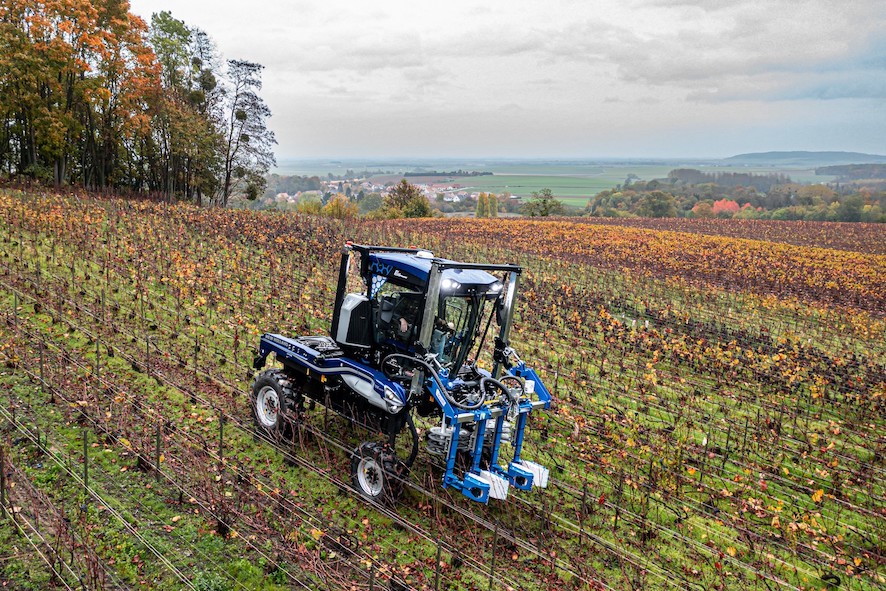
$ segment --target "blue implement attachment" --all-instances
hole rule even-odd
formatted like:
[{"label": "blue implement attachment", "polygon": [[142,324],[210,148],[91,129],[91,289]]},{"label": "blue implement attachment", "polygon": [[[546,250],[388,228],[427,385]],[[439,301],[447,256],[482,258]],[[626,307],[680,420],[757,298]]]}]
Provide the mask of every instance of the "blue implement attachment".
[{"label": "blue implement attachment", "polygon": [[[445,370],[436,376],[428,386],[444,413],[444,430],[450,439],[443,482],[444,487],[451,487],[461,491],[466,497],[479,502],[487,503],[489,498],[505,498],[509,484],[520,490],[531,490],[533,486],[544,488],[548,485],[548,468],[521,458],[528,416],[536,408],[550,409],[551,396],[536,372],[521,362],[509,369],[509,375],[519,379],[523,387],[510,389],[512,396],[500,398],[471,411],[459,410],[451,403],[445,387],[449,383]],[[465,446],[459,441],[466,431],[462,427],[473,423],[473,440],[470,445],[472,459],[469,467],[461,478],[456,474],[457,451]],[[511,436],[514,449],[513,458],[505,468],[498,463],[508,417],[515,418],[515,429]],[[493,430],[488,470],[481,470],[485,442],[489,428]]]}]

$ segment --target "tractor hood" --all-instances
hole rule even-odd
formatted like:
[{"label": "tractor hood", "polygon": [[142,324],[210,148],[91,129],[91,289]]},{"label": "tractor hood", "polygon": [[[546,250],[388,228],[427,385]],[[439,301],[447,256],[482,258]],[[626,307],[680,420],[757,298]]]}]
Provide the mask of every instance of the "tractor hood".
[{"label": "tractor hood", "polygon": [[441,294],[462,295],[481,293],[496,292],[501,289],[501,281],[486,271],[474,269],[460,269],[457,262],[446,259],[434,258],[430,255],[406,253],[379,252],[369,254],[369,272],[422,290],[428,283],[431,266],[434,261],[456,266],[456,268],[446,268],[442,273]]}]

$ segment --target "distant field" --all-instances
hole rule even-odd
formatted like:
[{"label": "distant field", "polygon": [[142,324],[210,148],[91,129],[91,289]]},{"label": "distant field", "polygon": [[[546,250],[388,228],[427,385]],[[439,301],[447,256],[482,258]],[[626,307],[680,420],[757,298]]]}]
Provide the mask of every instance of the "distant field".
[{"label": "distant field", "polygon": [[630,174],[646,181],[666,177],[674,168],[694,168],[707,172],[740,172],[762,174],[783,173],[796,182],[815,183],[832,181],[834,177],[814,175],[814,169],[767,166],[726,166],[711,162],[600,162],[536,161],[468,161],[441,160],[408,162],[333,161],[283,162],[275,172],[282,174],[316,175],[324,177],[330,174],[341,176],[352,170],[356,175],[366,170],[375,173],[371,178],[377,183],[396,182],[407,172],[466,170],[492,172],[492,176],[413,178],[412,182],[451,182],[460,184],[467,190],[499,193],[508,192],[523,197],[529,197],[535,191],[548,188],[568,205],[584,206],[589,198],[599,192],[623,184]]},{"label": "distant field", "polygon": [[[633,174],[644,180],[666,177],[672,166],[638,166],[627,166],[596,167],[595,172],[558,173],[554,174],[535,173],[497,172],[490,176],[456,177],[443,177],[435,182],[450,182],[461,185],[465,190],[492,192],[498,194],[506,192],[523,197],[530,197],[532,193],[545,188],[551,189],[554,195],[573,205],[584,205],[590,197],[601,191],[612,188],[625,182],[629,174]],[[389,182],[395,180],[398,176],[385,174],[372,177],[375,182]],[[429,182],[428,177],[416,177],[412,182]]]},{"label": "distant field", "polygon": [[[497,193],[509,192],[524,197],[529,197],[535,191],[548,187],[557,196],[563,198],[581,198],[585,203],[589,197],[599,192],[613,187],[624,182],[626,177],[623,171],[609,171],[595,176],[569,176],[559,175],[555,176],[543,175],[498,175],[467,178],[459,180],[466,188]],[[665,176],[669,171],[664,171]]]}]

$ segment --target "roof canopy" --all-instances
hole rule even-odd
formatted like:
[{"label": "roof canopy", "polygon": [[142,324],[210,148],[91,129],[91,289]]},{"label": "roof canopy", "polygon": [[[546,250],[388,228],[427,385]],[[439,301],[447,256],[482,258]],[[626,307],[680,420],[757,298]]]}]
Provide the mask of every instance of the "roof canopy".
[{"label": "roof canopy", "polygon": [[487,291],[500,280],[486,271],[469,268],[459,268],[463,266],[471,266],[472,264],[420,255],[415,253],[391,252],[370,252],[369,257],[369,271],[374,274],[383,276],[395,282],[405,283],[412,286],[421,287],[427,284],[432,263],[436,262],[444,266],[442,278],[445,286],[447,279],[461,287],[455,290],[460,293],[468,291]]}]

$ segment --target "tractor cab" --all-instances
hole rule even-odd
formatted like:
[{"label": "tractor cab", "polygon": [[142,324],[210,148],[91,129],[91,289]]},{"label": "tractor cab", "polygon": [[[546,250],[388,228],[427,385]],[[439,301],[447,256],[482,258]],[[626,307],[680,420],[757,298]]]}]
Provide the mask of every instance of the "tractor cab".
[{"label": "tractor cab", "polygon": [[[436,361],[447,370],[463,368],[480,337],[486,337],[493,315],[503,324],[502,310],[505,306],[504,282],[488,271],[503,270],[513,274],[511,281],[515,282],[519,267],[504,265],[477,265],[436,258],[429,251],[350,245],[343,257],[333,316],[331,336],[341,348],[366,356],[379,358],[388,353],[399,352],[410,354],[429,352],[436,355]],[[359,270],[363,291],[359,293],[346,293],[352,252],[360,253]]]}]

